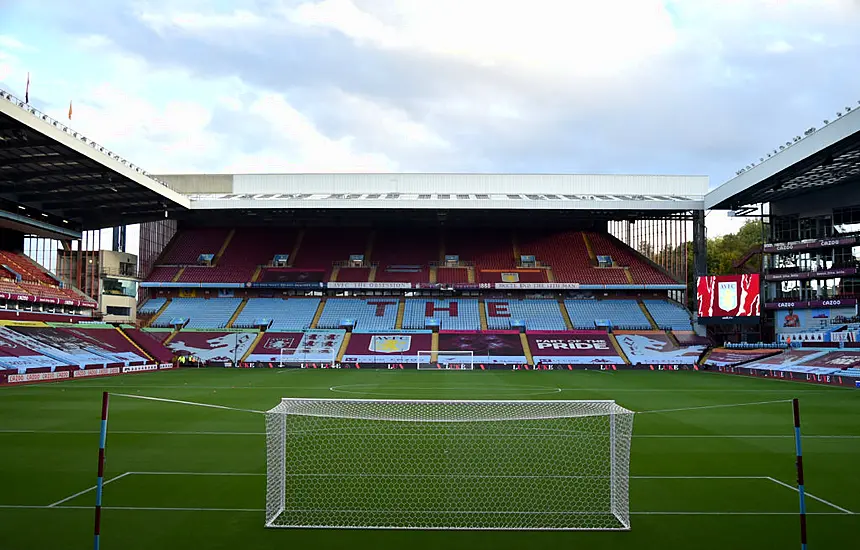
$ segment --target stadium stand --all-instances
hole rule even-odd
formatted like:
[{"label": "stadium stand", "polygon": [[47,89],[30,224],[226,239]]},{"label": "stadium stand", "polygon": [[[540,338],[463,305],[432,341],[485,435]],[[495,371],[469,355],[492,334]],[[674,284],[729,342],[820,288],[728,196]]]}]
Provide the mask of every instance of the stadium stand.
[{"label": "stadium stand", "polygon": [[180,267],[174,266],[155,266],[147,278],[148,281],[157,282],[171,282],[179,272]]},{"label": "stadium stand", "polygon": [[58,281],[49,275],[44,269],[23,253],[7,251],[0,251],[0,264],[7,265],[20,275],[23,281],[29,281],[51,285],[57,285]]},{"label": "stadium stand", "polygon": [[365,254],[368,240],[369,229],[351,228],[347,231],[336,228],[314,228],[306,230],[304,237],[295,258],[291,260],[294,268],[313,270],[319,269],[325,272],[324,280],[328,280],[335,262],[346,262],[350,255]]},{"label": "stadium stand", "polygon": [[223,245],[229,233],[229,229],[219,228],[191,228],[178,231],[171,245],[169,244],[164,255],[159,263],[165,265],[196,265],[200,254],[217,254]]},{"label": "stadium stand", "polygon": [[668,330],[687,331],[692,329],[690,316],[687,310],[678,303],[661,300],[643,300],[643,302],[660,329]]},{"label": "stadium stand", "polygon": [[123,331],[128,337],[148,355],[160,363],[168,363],[173,361],[173,353],[167,348],[152,334],[170,334],[168,333],[148,333],[135,328],[124,328]]},{"label": "stadium stand", "polygon": [[514,256],[512,239],[510,233],[506,231],[480,229],[467,232],[468,238],[462,238],[466,235],[453,235],[449,233],[446,237],[445,255],[459,255],[461,262],[473,262],[477,271],[484,269],[498,270],[503,269],[515,269],[517,265]]},{"label": "stadium stand", "polygon": [[407,299],[406,302],[402,329],[423,329],[427,327],[427,319],[438,320],[440,330],[453,331],[459,330],[472,331],[481,329],[478,299],[459,299],[455,300],[437,299],[433,300],[425,299]]},{"label": "stadium stand", "polygon": [[167,300],[167,298],[161,297],[154,297],[147,300],[140,306],[138,307],[138,311],[140,314],[149,315],[153,314],[163,307]]},{"label": "stadium stand", "polygon": [[356,331],[377,331],[394,330],[396,321],[398,306],[397,298],[357,299],[342,298],[328,300],[317,324],[317,328],[324,329],[335,329],[340,328],[343,321],[348,320],[355,322],[354,327]]},{"label": "stadium stand", "polygon": [[271,321],[270,331],[285,331],[302,330],[310,328],[313,319],[320,302],[320,298],[293,298],[286,300],[274,298],[250,298],[244,308],[233,323],[232,328],[250,328],[260,325],[259,321],[267,320]]},{"label": "stadium stand", "polygon": [[608,321],[613,328],[629,330],[646,329],[652,328],[644,313],[639,306],[638,302],[634,300],[566,300],[565,305],[575,329],[594,329],[597,322]]},{"label": "stadium stand", "polygon": [[402,282],[421,283],[429,281],[428,262],[439,260],[440,239],[438,234],[434,231],[428,230],[398,230],[378,234],[375,242],[371,260],[379,264],[376,274],[375,280],[382,282]]},{"label": "stadium stand", "polygon": [[437,282],[445,284],[463,283],[467,283],[469,279],[468,269],[464,268],[457,268],[439,267],[437,270]]},{"label": "stadium stand", "polygon": [[610,255],[615,263],[629,268],[634,284],[678,284],[675,280],[657,270],[635,251],[604,233],[588,232],[587,236],[592,243],[596,255]]},{"label": "stadium stand", "polygon": [[511,321],[524,321],[527,330],[558,331],[566,330],[566,325],[557,301],[551,300],[526,299],[522,300],[488,300],[484,301],[487,315],[488,330],[502,330],[511,329]]},{"label": "stadium stand", "polygon": [[533,254],[540,263],[551,266],[556,280],[562,282],[577,282],[585,284],[629,284],[622,270],[613,268],[598,268],[592,264],[582,232],[575,231],[544,234],[537,233],[525,234],[522,238],[520,244],[521,254]]},{"label": "stadium stand", "polygon": [[158,318],[153,321],[152,326],[161,327],[172,326],[174,319],[187,319],[186,328],[213,329],[225,327],[242,300],[238,298],[201,299],[195,298],[174,298]]}]

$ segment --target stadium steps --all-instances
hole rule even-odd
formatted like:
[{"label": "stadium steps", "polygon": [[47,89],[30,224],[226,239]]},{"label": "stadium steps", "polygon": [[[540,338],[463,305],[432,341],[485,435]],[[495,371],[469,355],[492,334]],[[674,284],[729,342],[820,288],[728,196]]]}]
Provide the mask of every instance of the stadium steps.
[{"label": "stadium steps", "polygon": [[326,299],[324,296],[320,301],[316,312],[311,323],[310,328],[312,329],[316,329],[319,321],[321,317],[326,304]]},{"label": "stadium steps", "polygon": [[[630,284],[634,284],[634,280],[630,271],[628,267],[623,267],[625,276]],[[644,310],[644,305],[643,308]],[[650,314],[649,317],[650,319]],[[652,322],[653,324],[653,319]]]},{"label": "stadium steps", "polygon": [[592,244],[589,239],[586,233],[582,232],[581,234],[585,244],[587,252],[590,259],[595,266],[597,263],[597,259]]},{"label": "stadium steps", "polygon": [[351,331],[347,331],[343,338],[342,342],[337,354],[337,360],[336,358],[337,363],[343,362],[342,361],[351,339],[352,333]]},{"label": "stadium steps", "polygon": [[216,255],[213,260],[212,265],[216,266],[220,260],[233,238],[236,232],[235,227],[229,231],[229,232],[217,254]]},{"label": "stadium steps", "polygon": [[520,265],[521,250],[519,244],[518,237],[519,236],[515,233],[511,235],[511,242],[512,250],[514,257],[514,261],[516,266]]},{"label": "stadium steps", "polygon": [[164,311],[170,304],[173,299],[168,297],[165,302],[162,306],[149,320],[146,326],[148,327],[152,325],[152,324]]},{"label": "stadium steps", "polygon": [[714,350],[712,349],[707,349],[706,351],[701,357],[698,363],[700,366],[704,366],[706,363],[711,354]]},{"label": "stadium steps", "polygon": [[366,246],[364,253],[365,258],[364,259],[367,264],[370,265],[375,242],[376,235],[376,231],[372,230],[368,235]]},{"label": "stadium steps", "polygon": [[438,276],[437,267],[433,266],[432,265],[429,269],[429,283],[434,284],[438,281]]},{"label": "stadium steps", "polygon": [[568,311],[564,304],[564,298],[560,297],[558,300],[558,306],[560,310],[566,326],[568,330],[572,331],[574,328],[573,324]]},{"label": "stadium steps", "polygon": [[484,331],[488,330],[488,324],[486,311],[486,307],[485,300],[481,299],[478,304],[479,310],[479,317],[481,330]]},{"label": "stadium steps", "polygon": [[[638,305],[649,322],[654,330],[660,330],[658,325],[648,310],[643,302],[637,300]],[[627,273],[629,278],[629,272],[625,268],[625,273]],[[677,339],[675,339],[675,343],[677,344]]]},{"label": "stadium steps", "polygon": [[435,364],[438,360],[439,335],[437,331],[433,331],[431,338],[431,351],[430,362]]},{"label": "stadium steps", "polygon": [[181,277],[186,269],[185,265],[184,267],[180,267],[176,274],[172,279],[171,282],[178,282]]},{"label": "stadium steps", "polygon": [[468,283],[475,283],[476,279],[475,272],[475,267],[473,266],[469,266],[471,267],[467,267],[467,279]]},{"label": "stadium steps", "polygon": [[530,348],[526,333],[522,332],[519,334],[524,353],[525,356],[529,365],[534,366],[534,360]]},{"label": "stadium steps", "polygon": [[681,347],[681,345],[677,338],[671,330],[666,330],[668,331],[665,331],[667,336],[672,343],[676,346]]},{"label": "stadium steps", "polygon": [[251,279],[251,282],[256,282],[262,271],[263,266],[257,266],[256,270],[253,275]]},{"label": "stadium steps", "polygon": [[299,255],[300,247],[303,241],[305,234],[305,229],[300,229],[296,238],[293,249],[290,256],[288,264],[291,268],[295,263],[295,258]]},{"label": "stadium steps", "polygon": [[[259,331],[256,336],[253,342],[247,350],[242,356],[239,361],[240,364],[245,362],[255,349],[262,338],[266,333],[263,331]],[[244,306],[244,304],[247,302],[246,298],[242,305],[237,309],[241,310]],[[228,326],[232,325],[232,319],[231,322]]]},{"label": "stadium steps", "polygon": [[230,318],[225,328],[232,328],[232,326],[235,321],[241,313],[243,309],[247,306],[248,299],[246,296],[239,305],[236,310]]},{"label": "stadium steps", "polygon": [[329,282],[336,282],[339,274],[340,267],[338,266],[334,266],[330,274],[329,278]]},{"label": "stadium steps", "polygon": [[398,309],[395,324],[395,329],[402,330],[403,318],[404,320],[406,301],[405,303],[405,298],[400,298],[398,305]]},{"label": "stadium steps", "polygon": [[614,334],[609,334],[609,338],[611,342],[619,357],[628,365],[632,364],[624,352],[617,340]]},{"label": "stadium steps", "polygon": [[166,347],[178,334],[179,332],[178,330],[174,330],[164,341],[162,344]]},{"label": "stadium steps", "polygon": [[369,271],[368,276],[368,282],[375,282],[377,270],[379,268],[376,266],[372,266]]},{"label": "stadium steps", "polygon": [[439,253],[437,261],[441,262],[445,262],[446,248],[445,237],[444,232],[440,231],[439,236]]},{"label": "stadium steps", "polygon": [[119,327],[115,327],[115,331],[116,330],[136,349],[142,354],[142,356],[147,358],[150,360],[155,360],[155,358],[153,357],[144,350],[136,343]]},{"label": "stadium steps", "polygon": [[546,274],[547,282],[555,282],[555,277],[551,267],[547,265],[546,270]]}]

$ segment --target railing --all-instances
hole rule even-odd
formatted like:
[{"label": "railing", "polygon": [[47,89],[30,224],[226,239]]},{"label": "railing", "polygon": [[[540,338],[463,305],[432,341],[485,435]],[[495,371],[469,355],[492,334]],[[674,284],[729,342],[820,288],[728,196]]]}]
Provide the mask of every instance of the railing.
[{"label": "railing", "polygon": [[8,92],[4,90],[0,90],[0,97],[48,123],[67,134],[75,138],[99,152],[120,163],[126,167],[162,185],[167,188],[175,191],[174,187],[166,182],[155,177],[144,170],[95,142],[89,139],[56,120]]},{"label": "railing", "polygon": [[110,276],[125,277],[139,279],[136,269],[128,270],[119,270],[114,268],[106,267],[102,267],[100,271],[100,275],[105,276]]}]

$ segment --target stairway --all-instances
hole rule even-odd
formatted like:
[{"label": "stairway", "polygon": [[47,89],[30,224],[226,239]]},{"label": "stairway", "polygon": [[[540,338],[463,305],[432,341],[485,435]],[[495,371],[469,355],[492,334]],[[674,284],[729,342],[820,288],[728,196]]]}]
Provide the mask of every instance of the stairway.
[{"label": "stairway", "polygon": [[316,329],[326,304],[326,299],[325,297],[321,299],[316,312],[310,326],[311,329]]},{"label": "stairway", "polygon": [[395,324],[395,329],[401,330],[405,313],[405,298],[402,298],[399,300],[397,314]]},{"label": "stairway", "polygon": [[[248,357],[252,354],[254,350],[264,335],[265,334],[263,331],[259,331],[255,339],[251,345],[248,349],[239,360],[239,363],[244,363]],[[239,309],[241,309],[241,305]],[[232,319],[231,322],[232,325]]]},{"label": "stairway", "polygon": [[648,310],[643,302],[637,300],[637,303],[654,330],[660,330],[658,325]]},{"label": "stairway", "polygon": [[488,325],[485,300],[481,299],[479,302],[479,308],[480,326],[482,331],[488,330]]},{"label": "stairway", "polygon": [[560,310],[566,326],[567,330],[574,330],[574,327],[568,311],[565,306],[563,298],[559,298],[558,303]]},{"label": "stairway", "polygon": [[294,246],[289,259],[289,266],[291,267],[295,265],[295,260],[299,253],[301,244],[302,244],[305,234],[305,229],[301,229],[298,234],[295,241]]},{"label": "stairway", "polygon": [[532,354],[530,348],[526,333],[520,333],[520,338],[525,356],[529,365],[534,366],[535,362]]},{"label": "stairway", "polygon": [[632,364],[626,355],[621,347],[618,343],[614,334],[610,334],[609,337],[612,344],[618,354],[618,356],[622,358],[626,364]]},{"label": "stairway", "polygon": [[244,298],[235,311],[227,323],[226,328],[232,328],[232,326],[235,321],[246,306],[248,302],[248,298]]},{"label": "stairway", "polygon": [[158,310],[149,320],[146,325],[147,327],[151,326],[154,321],[165,311],[171,302],[173,298],[167,298],[164,304]]}]

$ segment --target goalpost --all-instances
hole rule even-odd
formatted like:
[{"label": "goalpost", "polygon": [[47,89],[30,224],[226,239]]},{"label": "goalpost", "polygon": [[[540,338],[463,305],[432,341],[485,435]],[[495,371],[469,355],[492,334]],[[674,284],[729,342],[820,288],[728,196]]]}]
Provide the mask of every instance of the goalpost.
[{"label": "goalpost", "polygon": [[286,398],[266,413],[267,439],[267,466],[266,527],[512,530],[625,530],[630,528],[628,492],[630,445],[634,413],[610,401],[461,401]]},{"label": "goalpost", "polygon": [[474,351],[446,351],[442,350],[438,351],[420,350],[417,353],[417,368],[420,370],[436,369],[451,370],[473,370],[474,366]]},{"label": "goalpost", "polygon": [[280,367],[287,365],[302,365],[306,366],[313,365],[326,366],[330,368],[335,366],[337,354],[337,350],[328,348],[315,349],[310,351],[302,351],[306,348],[281,348],[277,356],[273,356],[274,362]]}]

